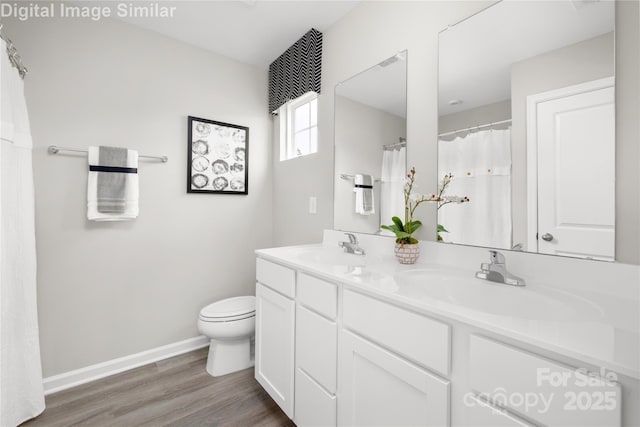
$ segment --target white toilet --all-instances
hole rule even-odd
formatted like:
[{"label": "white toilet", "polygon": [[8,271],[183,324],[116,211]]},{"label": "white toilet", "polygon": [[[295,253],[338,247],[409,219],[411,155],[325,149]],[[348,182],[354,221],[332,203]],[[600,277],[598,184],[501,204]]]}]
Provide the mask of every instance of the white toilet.
[{"label": "white toilet", "polygon": [[254,366],[254,358],[252,352],[252,341],[255,331],[255,296],[242,296],[222,300],[211,304],[203,308],[200,312],[198,322],[198,331],[211,339],[206,369],[211,376],[220,376],[234,372]]}]

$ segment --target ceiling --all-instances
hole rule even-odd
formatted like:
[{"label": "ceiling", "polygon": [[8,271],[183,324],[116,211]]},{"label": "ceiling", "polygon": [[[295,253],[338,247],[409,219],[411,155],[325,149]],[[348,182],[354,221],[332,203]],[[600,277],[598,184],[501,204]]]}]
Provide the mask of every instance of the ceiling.
[{"label": "ceiling", "polygon": [[336,86],[336,94],[406,119],[406,92],[407,70],[406,62],[407,52],[403,51],[356,75]]},{"label": "ceiling", "polygon": [[[607,0],[535,1],[505,0],[441,33],[439,48],[439,115],[445,115],[510,99],[510,70],[513,63],[613,31],[615,19],[615,3]],[[447,103],[452,100],[463,100],[462,104],[452,106]]]},{"label": "ceiling", "polygon": [[232,1],[212,0],[188,1],[164,1],[159,3],[163,6],[176,6],[173,18],[119,18],[124,21],[138,26],[237,60],[241,62],[265,68],[311,28],[324,31],[348,13],[359,2],[355,1],[316,1],[308,0],[286,1],[260,0],[242,0]]}]

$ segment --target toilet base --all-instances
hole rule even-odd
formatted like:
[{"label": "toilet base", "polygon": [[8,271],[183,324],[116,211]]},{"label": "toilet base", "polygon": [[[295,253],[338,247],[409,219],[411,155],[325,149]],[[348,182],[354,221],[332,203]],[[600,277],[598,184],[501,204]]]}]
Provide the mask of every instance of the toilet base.
[{"label": "toilet base", "polygon": [[207,372],[213,377],[221,376],[248,368],[253,367],[255,363],[252,352],[251,339],[247,338],[245,339],[225,341],[211,339],[206,367]]}]

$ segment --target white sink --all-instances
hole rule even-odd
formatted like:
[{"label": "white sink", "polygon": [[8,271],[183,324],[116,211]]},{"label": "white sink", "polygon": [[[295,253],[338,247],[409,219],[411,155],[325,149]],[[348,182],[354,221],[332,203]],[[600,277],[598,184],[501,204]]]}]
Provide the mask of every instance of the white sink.
[{"label": "white sink", "polygon": [[299,252],[296,256],[302,262],[318,264],[325,266],[352,267],[361,267],[366,264],[364,256],[346,253],[341,248],[335,248],[337,249],[321,247],[317,248],[307,248]]},{"label": "white sink", "polygon": [[587,321],[600,319],[604,312],[594,303],[564,291],[540,286],[518,287],[486,281],[473,277],[472,273],[443,268],[421,268],[396,274],[395,280],[400,289],[399,293],[412,298],[431,299],[447,303],[487,314],[534,320],[541,319],[556,321]]}]

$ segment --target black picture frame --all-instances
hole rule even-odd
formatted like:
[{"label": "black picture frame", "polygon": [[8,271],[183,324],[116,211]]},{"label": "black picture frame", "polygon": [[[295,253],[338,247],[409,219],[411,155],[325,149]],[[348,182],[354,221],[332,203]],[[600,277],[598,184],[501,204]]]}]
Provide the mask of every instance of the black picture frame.
[{"label": "black picture frame", "polygon": [[195,117],[188,115],[187,168],[187,193],[231,194],[248,195],[249,128],[248,127]]}]

